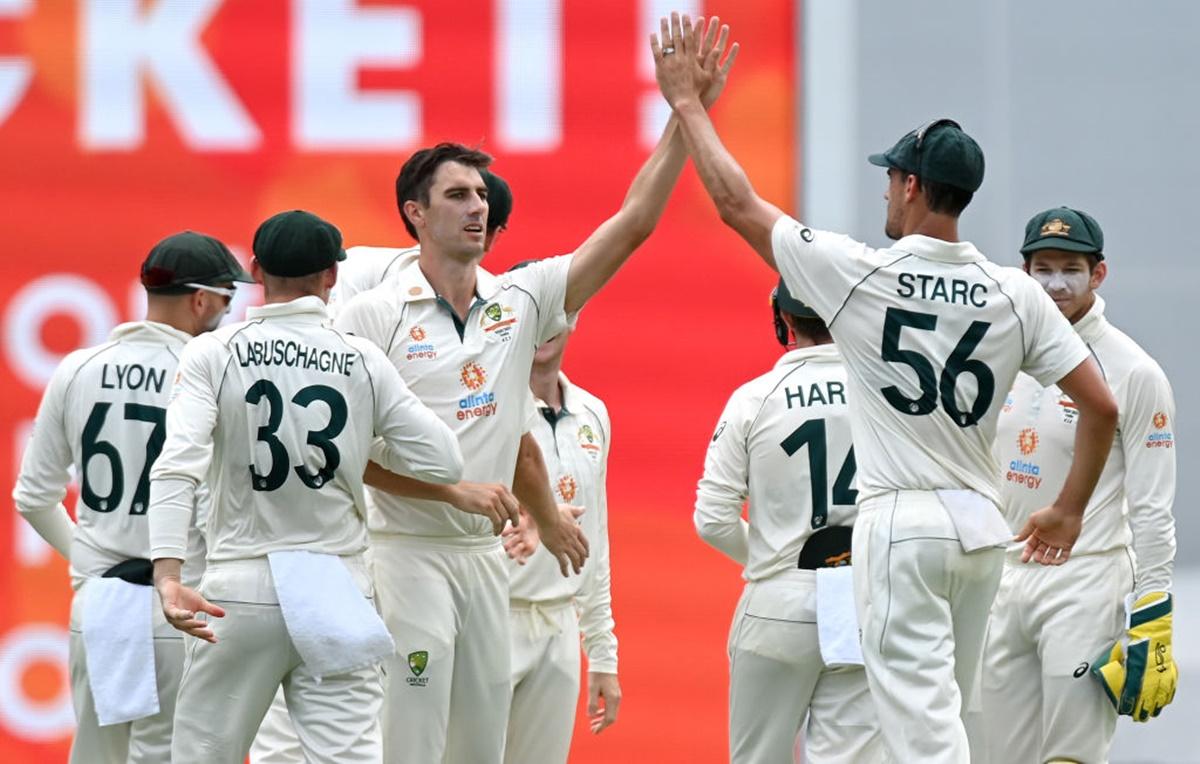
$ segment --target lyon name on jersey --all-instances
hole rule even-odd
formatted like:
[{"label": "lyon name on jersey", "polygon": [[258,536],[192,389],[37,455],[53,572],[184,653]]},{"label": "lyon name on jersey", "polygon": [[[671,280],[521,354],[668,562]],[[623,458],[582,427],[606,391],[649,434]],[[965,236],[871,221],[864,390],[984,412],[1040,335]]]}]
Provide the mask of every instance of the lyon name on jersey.
[{"label": "lyon name on jersey", "polygon": [[856,512],[856,459],[850,431],[846,372],[836,346],[829,344],[786,352],[771,371],[743,385],[730,397],[709,445],[703,476],[698,485],[695,522],[702,537],[726,551],[715,538],[739,526],[743,502],[749,501],[748,553],[743,578],[756,582],[787,570],[796,570],[803,543],[816,531],[829,526],[852,526]]},{"label": "lyon name on jersey", "polygon": [[1054,384],[1088,357],[1087,349],[1040,286],[1019,269],[995,266],[968,242],[952,243],[920,235],[906,236],[887,249],[876,250],[842,235],[810,229],[784,215],[772,230],[776,263],[792,294],[812,306],[827,323],[847,365],[854,442],[858,445],[859,488],[864,499],[894,489],[970,488],[1001,504],[996,465],[991,449],[1000,407],[1018,372],[1024,370],[1044,384]]}]

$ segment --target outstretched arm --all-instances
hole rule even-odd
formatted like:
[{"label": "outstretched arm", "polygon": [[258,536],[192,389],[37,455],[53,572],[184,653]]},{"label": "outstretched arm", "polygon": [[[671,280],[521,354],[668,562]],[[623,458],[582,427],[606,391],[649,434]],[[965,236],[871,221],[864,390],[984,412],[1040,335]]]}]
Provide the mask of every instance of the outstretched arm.
[{"label": "outstretched arm", "polygon": [[[565,303],[566,313],[576,312],[610,279],[636,249],[650,236],[658,222],[685,163],[687,155],[676,117],[672,116],[653,152],[636,175],[618,212],[601,224],[576,251],[569,271]],[[736,45],[723,66],[717,66],[728,39],[728,27],[721,27],[718,36],[719,18],[710,19],[705,34],[703,19],[698,19],[694,29],[685,15],[680,36],[687,36],[687,45],[680,48],[678,56],[685,57],[701,70],[698,103],[707,108],[716,100],[724,86],[728,72],[736,56]],[[713,63],[705,68],[705,62],[710,59]]]},{"label": "outstretched arm", "polygon": [[662,47],[655,34],[650,37],[660,89],[676,115],[689,154],[706,189],[713,200],[723,221],[740,234],[772,268],[777,270],[771,244],[771,231],[783,212],[757,195],[744,171],[722,143],[700,97],[703,85],[700,72],[691,60],[679,55],[680,46],[686,43],[687,35],[680,26],[678,14],[672,13],[669,29],[666,19],[662,20]]}]

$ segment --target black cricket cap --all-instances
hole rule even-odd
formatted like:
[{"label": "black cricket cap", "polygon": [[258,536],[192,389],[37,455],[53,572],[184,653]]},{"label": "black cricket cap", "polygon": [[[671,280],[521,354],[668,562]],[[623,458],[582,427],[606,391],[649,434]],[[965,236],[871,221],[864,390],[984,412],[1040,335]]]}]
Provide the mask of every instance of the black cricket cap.
[{"label": "black cricket cap", "polygon": [[513,208],[513,199],[510,187],[505,180],[488,169],[484,168],[479,171],[488,190],[488,200],[489,210],[486,225],[487,230],[491,231],[501,228],[506,228]]},{"label": "black cricket cap", "polygon": [[947,185],[973,194],[981,186],[984,175],[984,155],[979,145],[952,120],[940,119],[931,122],[902,136],[894,146],[882,153],[869,155],[868,162],[877,166],[897,169],[930,181]]},{"label": "black cricket cap", "polygon": [[781,278],[772,295],[775,304],[781,312],[803,318],[821,318],[818,314],[807,304],[792,296]]},{"label": "black cricket cap", "polygon": [[268,274],[281,277],[300,277],[319,272],[346,258],[340,231],[332,224],[309,212],[301,210],[290,210],[273,215],[261,224],[255,234],[253,242],[253,252],[260,266]]},{"label": "black cricket cap", "polygon": [[225,244],[212,236],[191,231],[186,231],[168,236],[155,244],[141,266],[140,281],[147,291],[156,294],[182,294],[192,290],[185,285],[191,283],[214,286],[230,282],[254,283],[253,279],[239,263]]},{"label": "black cricket cap", "polygon": [[1104,259],[1104,242],[1102,230],[1094,218],[1082,211],[1063,206],[1043,211],[1033,216],[1026,225],[1024,242],[1020,250],[1021,254],[1027,257],[1039,250],[1054,249],[1096,256],[1100,260]]}]

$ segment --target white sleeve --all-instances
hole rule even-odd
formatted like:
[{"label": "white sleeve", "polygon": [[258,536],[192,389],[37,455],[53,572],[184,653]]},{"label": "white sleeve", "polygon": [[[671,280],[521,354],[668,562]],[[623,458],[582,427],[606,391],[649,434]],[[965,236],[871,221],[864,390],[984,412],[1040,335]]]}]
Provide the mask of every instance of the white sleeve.
[{"label": "white sleeve", "polygon": [[400,260],[407,262],[419,252],[419,248],[402,249],[370,246],[356,246],[347,249],[347,258],[338,264],[338,276],[327,305],[327,313],[331,320],[335,319],[342,308],[353,298],[380,285],[384,280],[390,266]]},{"label": "white sleeve", "polygon": [[332,326],[338,331],[366,339],[382,350],[386,352],[391,340],[390,334],[395,328],[386,319],[386,307],[376,293],[361,295],[343,304],[337,314]]},{"label": "white sleeve", "polygon": [[1125,457],[1125,489],[1136,562],[1135,594],[1139,597],[1148,592],[1169,590],[1171,586],[1176,545],[1173,506],[1176,484],[1175,408],[1172,390],[1163,372],[1155,365],[1148,364],[1134,369],[1127,381],[1122,403],[1119,436]]},{"label": "white sleeve", "polygon": [[1025,356],[1021,370],[1034,377],[1044,388],[1055,384],[1087,359],[1090,351],[1044,289],[1028,275],[1018,271],[1017,276],[1010,284],[1014,287],[1012,296],[1025,334]]},{"label": "white sleeve", "polygon": [[583,640],[583,647],[588,659],[588,672],[617,674],[617,654],[618,642],[614,632],[615,626],[611,603],[611,579],[607,495],[607,468],[611,446],[611,424],[605,408],[600,412],[605,440],[600,472],[599,505],[593,509],[598,513],[599,526],[598,537],[590,540],[592,552],[588,565],[594,568],[579,596],[580,616],[580,628]]},{"label": "white sleeve", "polygon": [[793,296],[813,308],[826,323],[831,323],[853,288],[878,265],[871,248],[844,235],[811,229],[786,214],[777,220],[772,230],[772,248],[777,268],[789,291]]},{"label": "white sleeve", "polygon": [[217,385],[226,353],[220,342],[203,334],[189,342],[182,351],[166,414],[166,436],[162,450],[151,469],[151,494],[148,521],[152,559],[164,558],[187,559],[188,535],[195,507],[197,487],[208,475],[213,453],[213,434],[218,416]]},{"label": "white sleeve", "polygon": [[70,357],[57,368],[42,398],[29,440],[23,454],[17,480],[12,494],[16,508],[43,538],[65,558],[69,560],[74,526],[62,504],[70,479],[70,468],[74,457],[65,422],[66,398],[70,382],[78,368],[78,363]]},{"label": "white sleeve", "polygon": [[375,399],[375,433],[377,437],[372,445],[370,458],[391,472],[430,483],[451,484],[462,480],[463,457],[455,434],[438,416],[412,393],[394,367],[380,349],[361,341],[355,345],[362,352],[367,371],[371,376]]},{"label": "white sleeve", "polygon": [[748,562],[748,525],[742,517],[742,510],[749,493],[748,455],[745,429],[748,423],[741,412],[737,392],[730,399],[718,423],[708,447],[703,475],[697,487],[694,522],[698,534],[704,541],[742,565]]},{"label": "white sleeve", "polygon": [[573,255],[562,255],[544,259],[509,273],[513,284],[520,286],[531,294],[537,304],[537,344],[541,344],[565,330],[568,324],[568,318],[565,312],[565,299],[569,272]]}]

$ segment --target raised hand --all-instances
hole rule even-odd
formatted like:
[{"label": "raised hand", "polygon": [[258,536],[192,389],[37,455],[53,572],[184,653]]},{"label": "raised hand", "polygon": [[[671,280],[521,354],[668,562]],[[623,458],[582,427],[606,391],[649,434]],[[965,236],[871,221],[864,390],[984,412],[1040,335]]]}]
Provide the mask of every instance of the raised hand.
[{"label": "raised hand", "polygon": [[[709,19],[707,29],[698,47],[698,55],[705,84],[701,90],[701,101],[705,108],[710,108],[723,91],[730,71],[737,57],[740,47],[738,43],[734,43],[725,56],[730,31],[728,25],[721,25],[719,17],[714,16]],[[696,27],[697,37],[703,25],[703,19],[698,19]]]},{"label": "raised hand", "polygon": [[698,19],[694,27],[689,16],[672,13],[670,19],[662,18],[660,22],[661,45],[658,34],[651,34],[651,46],[656,68],[656,78],[666,100],[674,107],[685,100],[696,98],[707,108],[712,105],[723,90],[739,49],[736,42],[722,62],[729,39],[729,27],[720,25],[718,17],[710,18],[706,31],[703,17]]}]

